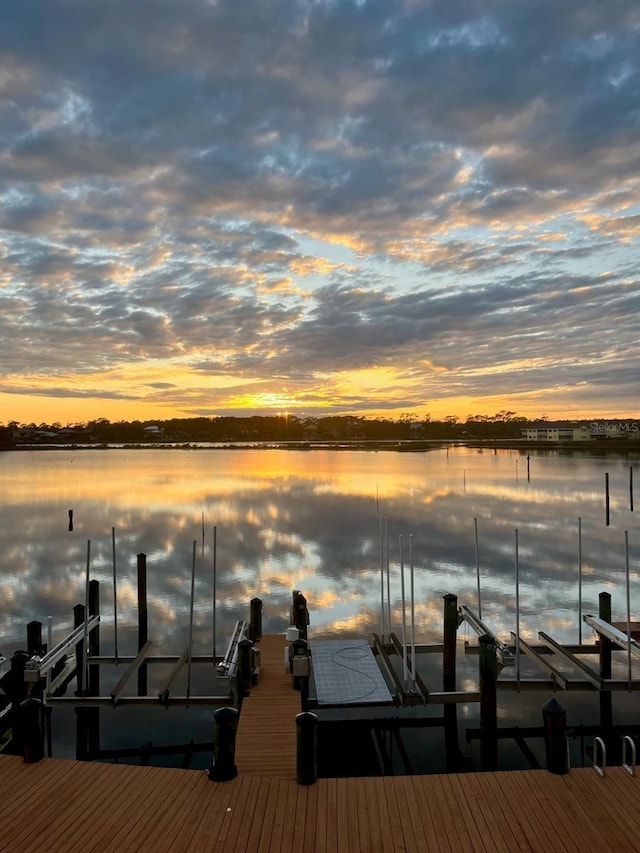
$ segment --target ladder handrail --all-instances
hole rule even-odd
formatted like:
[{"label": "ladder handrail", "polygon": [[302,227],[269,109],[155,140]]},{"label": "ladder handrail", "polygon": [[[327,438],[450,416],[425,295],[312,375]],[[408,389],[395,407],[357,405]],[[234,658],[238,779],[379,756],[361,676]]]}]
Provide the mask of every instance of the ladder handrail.
[{"label": "ladder handrail", "polygon": [[[602,738],[595,736],[593,744],[593,769],[604,778],[606,771],[606,747]],[[602,765],[598,765],[597,760],[598,753],[597,746],[600,746],[601,751]]]},{"label": "ladder handrail", "polygon": [[[631,776],[635,776],[636,758],[636,746],[631,736],[625,735],[622,740],[622,766]],[[630,747],[631,757],[631,764],[628,763],[627,758],[627,746]]]}]

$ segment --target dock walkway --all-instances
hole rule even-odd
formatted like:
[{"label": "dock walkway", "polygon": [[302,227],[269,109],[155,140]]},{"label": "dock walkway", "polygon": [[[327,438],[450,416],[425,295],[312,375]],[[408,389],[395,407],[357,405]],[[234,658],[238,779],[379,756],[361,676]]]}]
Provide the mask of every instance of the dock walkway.
[{"label": "dock walkway", "polygon": [[480,853],[527,851],[640,851],[640,780],[620,768],[609,768],[604,779],[589,769],[577,769],[562,777],[543,770],[432,776],[325,779],[305,788],[290,780],[242,774],[229,782],[211,782],[204,771],[102,764],[50,759],[28,765],[19,757],[0,755],[0,851],[39,853],[115,853],[123,850],[174,853],[215,850],[329,853],[336,851],[417,851],[476,851]]},{"label": "dock walkway", "polygon": [[287,780],[296,780],[296,734],[295,717],[301,710],[301,693],[292,687],[292,676],[286,672],[284,654],[287,643],[284,635],[268,635],[260,639],[261,670],[258,684],[251,688],[250,696],[243,700],[236,741],[236,763],[239,773],[280,778]]}]

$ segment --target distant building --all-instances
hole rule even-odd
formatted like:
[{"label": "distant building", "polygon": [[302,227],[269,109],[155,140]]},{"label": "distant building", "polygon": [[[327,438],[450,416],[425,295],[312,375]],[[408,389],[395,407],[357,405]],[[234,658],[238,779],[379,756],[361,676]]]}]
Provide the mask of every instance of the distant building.
[{"label": "distant building", "polygon": [[547,424],[538,426],[528,427],[522,430],[522,437],[527,440],[531,441],[566,442],[571,442],[588,441],[592,438],[590,429],[587,425]]}]

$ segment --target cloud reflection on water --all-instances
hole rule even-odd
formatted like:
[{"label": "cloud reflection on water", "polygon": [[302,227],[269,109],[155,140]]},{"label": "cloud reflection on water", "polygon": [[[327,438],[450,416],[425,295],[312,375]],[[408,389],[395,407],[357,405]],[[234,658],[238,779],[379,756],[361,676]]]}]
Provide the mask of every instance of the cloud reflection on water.
[{"label": "cloud reflection on water", "polygon": [[[535,636],[540,628],[566,642],[577,639],[577,518],[583,518],[583,610],[595,611],[599,591],[610,590],[618,619],[626,615],[624,580],[624,530],[629,529],[632,552],[632,607],[637,586],[638,521],[628,508],[628,461],[531,454],[531,482],[525,457],[512,451],[483,452],[459,448],[427,453],[242,450],[234,451],[146,450],[62,451],[3,454],[0,478],[4,521],[0,554],[1,590],[5,604],[0,620],[3,653],[24,642],[26,622],[51,616],[57,633],[70,626],[72,605],[84,600],[87,539],[91,541],[91,576],[101,581],[103,649],[113,643],[112,527],[116,527],[119,643],[131,653],[136,641],[136,554],[147,553],[150,636],[167,652],[181,650],[187,639],[193,541],[196,545],[195,650],[203,653],[212,645],[212,531],[217,526],[218,647],[224,644],[234,620],[247,614],[252,596],[264,598],[264,632],[284,631],[292,589],[299,588],[308,596],[314,635],[341,633],[366,636],[380,627],[380,515],[387,517],[391,561],[394,623],[398,628],[401,620],[398,545],[400,533],[404,541],[408,592],[408,535],[413,534],[418,641],[433,640],[441,635],[442,596],[449,591],[474,608],[477,600],[473,518],[478,519],[484,618],[506,639],[515,626],[514,529],[519,530],[521,629],[524,636]],[[610,472],[612,526],[604,525],[604,470]],[[67,531],[69,508],[74,508],[74,532]]]}]

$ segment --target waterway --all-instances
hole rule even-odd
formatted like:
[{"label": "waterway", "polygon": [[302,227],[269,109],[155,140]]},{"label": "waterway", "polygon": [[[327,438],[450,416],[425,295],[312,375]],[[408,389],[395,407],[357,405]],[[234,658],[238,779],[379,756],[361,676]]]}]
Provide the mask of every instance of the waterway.
[{"label": "waterway", "polygon": [[[516,541],[517,537],[521,636],[534,639],[542,629],[564,644],[591,639],[590,629],[580,627],[580,599],[583,613],[597,613],[599,592],[611,592],[614,619],[627,619],[625,533],[629,543],[631,618],[640,619],[638,512],[630,508],[630,460],[615,456],[507,450],[443,449],[424,453],[307,451],[264,449],[146,449],[63,450],[0,453],[0,579],[3,605],[0,614],[0,651],[8,656],[24,645],[26,622],[51,618],[54,643],[71,628],[73,604],[84,601],[87,561],[91,578],[101,580],[101,642],[104,655],[113,650],[116,619],[120,654],[135,654],[137,615],[136,554],[146,553],[148,569],[149,633],[163,654],[180,654],[189,632],[192,575],[195,552],[194,654],[221,653],[235,619],[248,617],[248,603],[254,595],[264,600],[263,632],[285,631],[292,589],[301,589],[309,600],[311,637],[366,637],[381,630],[381,529],[388,532],[392,626],[398,633],[402,624],[400,554],[402,544],[408,600],[411,562],[413,566],[415,633],[417,643],[437,642],[442,636],[442,595],[453,592],[460,602],[479,609],[475,530],[477,524],[480,595],[483,619],[506,641],[516,626]],[[216,574],[216,638],[212,633],[214,538]],[[610,483],[610,524],[605,517],[605,473]],[[461,674],[461,687],[473,686],[473,664]],[[131,743],[140,741],[136,724],[126,737]],[[581,572],[578,557],[578,526],[581,530]],[[202,732],[210,728],[210,718],[202,717]],[[69,531],[69,510],[73,510],[73,530]]]}]

